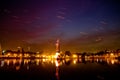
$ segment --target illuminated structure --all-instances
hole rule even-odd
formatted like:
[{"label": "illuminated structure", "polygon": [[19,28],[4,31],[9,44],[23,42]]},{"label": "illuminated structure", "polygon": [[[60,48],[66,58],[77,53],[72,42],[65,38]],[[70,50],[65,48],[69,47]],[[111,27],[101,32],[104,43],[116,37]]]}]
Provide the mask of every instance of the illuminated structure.
[{"label": "illuminated structure", "polygon": [[57,39],[56,44],[56,58],[60,58],[60,41],[61,40]]}]

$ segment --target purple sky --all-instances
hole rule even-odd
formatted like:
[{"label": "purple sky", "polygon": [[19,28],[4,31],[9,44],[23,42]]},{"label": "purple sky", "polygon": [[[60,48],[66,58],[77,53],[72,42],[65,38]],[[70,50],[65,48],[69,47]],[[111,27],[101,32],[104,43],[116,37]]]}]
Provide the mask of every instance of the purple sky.
[{"label": "purple sky", "polygon": [[0,3],[0,42],[2,46],[3,49],[15,49],[19,46],[23,47],[26,50],[29,45],[31,48],[31,50],[36,51],[41,51],[41,50],[50,52],[54,52],[55,50],[55,42],[58,37],[61,41],[61,45],[62,51],[64,51],[68,50],[72,52],[81,52],[85,51],[87,52],[103,50],[108,49],[116,49],[120,48],[120,2],[116,0],[1,0]]}]

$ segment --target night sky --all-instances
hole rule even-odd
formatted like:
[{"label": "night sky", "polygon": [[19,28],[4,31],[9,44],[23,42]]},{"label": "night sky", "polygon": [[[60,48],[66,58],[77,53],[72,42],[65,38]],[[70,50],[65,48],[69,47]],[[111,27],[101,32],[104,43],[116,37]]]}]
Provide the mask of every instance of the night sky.
[{"label": "night sky", "polygon": [[31,50],[34,51],[55,52],[55,43],[57,39],[60,39],[61,45],[61,49],[63,52],[68,50],[72,52],[93,52],[107,49],[110,50],[115,50],[120,48],[120,1],[118,0],[0,0],[0,42],[2,46],[2,49],[9,49],[16,50],[18,46],[22,46],[26,51],[28,47],[31,47]]}]

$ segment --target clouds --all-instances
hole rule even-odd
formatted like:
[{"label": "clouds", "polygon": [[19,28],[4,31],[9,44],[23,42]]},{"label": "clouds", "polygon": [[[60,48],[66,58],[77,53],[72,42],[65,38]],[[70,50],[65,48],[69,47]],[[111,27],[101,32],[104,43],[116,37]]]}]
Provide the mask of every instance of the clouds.
[{"label": "clouds", "polygon": [[68,8],[59,8],[61,9],[57,9],[56,15],[58,16],[55,16],[59,19],[63,19],[62,20],[66,19],[66,9]]},{"label": "clouds", "polygon": [[[36,1],[32,0],[29,1],[13,1],[5,2],[3,6],[3,3],[0,8],[0,35],[1,39],[8,40],[6,41],[11,41],[10,43],[20,43],[19,41],[25,41],[34,44],[38,43],[39,44],[43,43],[42,45],[47,46],[49,45],[45,44],[44,44],[48,40],[56,40],[58,37],[63,39],[64,41],[62,42],[66,45],[65,47],[80,48],[92,48],[92,46],[97,47],[104,44],[105,43],[109,45],[108,42],[118,42],[119,37],[119,29],[115,29],[120,26],[119,24],[119,20],[118,19],[120,15],[115,12],[119,12],[117,8],[111,8],[116,6],[114,5],[116,4],[112,5],[103,0],[99,1],[94,1],[94,2],[91,0],[87,1],[83,0],[51,0],[40,0]],[[19,42],[14,42],[17,41]]]},{"label": "clouds", "polygon": [[58,19],[65,19],[65,17],[58,15],[60,16],[57,16]]},{"label": "clouds", "polygon": [[71,18],[72,17],[68,15],[71,14],[69,12],[69,8],[63,7],[62,8],[58,8],[56,11],[56,18],[59,20],[67,22],[72,22]]},{"label": "clouds", "polygon": [[89,33],[84,32],[80,32],[81,35],[87,35]]},{"label": "clouds", "polygon": [[[115,30],[110,29],[112,30],[107,30],[103,32],[99,32],[98,34],[98,32],[90,33],[86,34],[85,32],[80,32],[80,35],[75,38],[72,38],[74,39],[68,41],[68,43],[66,43],[66,47],[67,46],[71,49],[73,50],[71,51],[75,51],[76,47],[79,52],[83,51],[82,52],[86,50],[87,51],[89,52],[94,51],[105,50],[106,48],[109,49],[113,49],[111,50],[116,49],[118,49],[120,45],[119,42],[120,44],[119,39],[120,41],[120,33],[119,28],[117,29],[113,29]],[[68,46],[73,46],[72,48]]]}]

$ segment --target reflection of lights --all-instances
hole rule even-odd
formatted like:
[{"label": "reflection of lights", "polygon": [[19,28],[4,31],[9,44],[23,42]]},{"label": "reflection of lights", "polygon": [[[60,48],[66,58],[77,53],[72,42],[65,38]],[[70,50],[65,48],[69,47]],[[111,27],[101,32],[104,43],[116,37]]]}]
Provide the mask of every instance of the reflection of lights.
[{"label": "reflection of lights", "polygon": [[46,60],[46,59],[42,59],[44,63]]},{"label": "reflection of lights", "polygon": [[113,56],[115,54],[112,53],[109,55]]},{"label": "reflection of lights", "polygon": [[73,63],[76,64],[77,63],[77,59],[73,59]]},{"label": "reflection of lights", "polygon": [[119,60],[114,59],[107,59],[107,63],[110,64],[120,63],[117,61]]},{"label": "reflection of lights", "polygon": [[29,70],[29,66],[27,66],[27,70]]},{"label": "reflection of lights", "polygon": [[52,59],[51,63],[53,64],[54,61]]},{"label": "reflection of lights", "polygon": [[14,65],[16,63],[16,59],[14,59],[13,62]]},{"label": "reflection of lights", "polygon": [[62,60],[63,63],[65,63],[65,60]]},{"label": "reflection of lights", "polygon": [[100,62],[102,62],[102,59],[100,59]]},{"label": "reflection of lights", "polygon": [[26,63],[27,65],[29,61],[25,59],[24,61],[24,65]]},{"label": "reflection of lights", "polygon": [[36,60],[36,65],[39,65],[39,59]]},{"label": "reflection of lights", "polygon": [[55,64],[57,68],[59,65],[58,61],[56,59]]},{"label": "reflection of lights", "polygon": [[82,58],[81,60],[79,57],[78,62],[82,62]]},{"label": "reflection of lights", "polygon": [[113,61],[116,63],[118,63],[118,60],[116,59]]},{"label": "reflection of lights", "polygon": [[98,58],[97,61],[98,63]]},{"label": "reflection of lights", "polygon": [[16,66],[16,70],[19,70],[20,68],[20,66]]},{"label": "reflection of lights", "polygon": [[107,58],[107,62],[109,65],[109,60]]},{"label": "reflection of lights", "polygon": [[111,60],[111,63],[114,64],[116,62],[113,60]]},{"label": "reflection of lights", "polygon": [[21,64],[22,60],[21,58],[19,61],[19,64]]},{"label": "reflection of lights", "polygon": [[4,65],[4,61],[1,61],[1,67],[5,66]]},{"label": "reflection of lights", "polygon": [[59,66],[57,60],[56,63],[56,67],[58,67]]},{"label": "reflection of lights", "polygon": [[[24,64],[22,65],[27,65],[28,64],[29,66],[29,61],[32,65],[32,63],[36,65],[36,66],[42,64],[46,66],[46,64],[53,64],[54,63],[56,67],[58,67],[65,63],[66,65],[67,62],[71,62],[71,60],[73,65],[74,63],[74,65],[79,63],[83,61],[82,60],[80,57],[79,59],[77,58],[72,59],[68,58],[65,59],[61,61],[62,60],[50,59],[52,58],[48,59],[47,58],[43,59],[34,59],[36,60],[24,59],[25,60],[21,59],[5,59],[2,61],[1,59],[1,63],[0,66],[2,67],[8,65],[12,66],[11,65],[12,63],[14,67],[16,65],[14,64],[19,65],[23,62]],[[105,61],[106,62],[108,63],[106,64],[120,64],[120,61],[116,59],[109,58],[103,59],[104,58],[99,59],[101,58],[97,58],[93,60],[97,61],[95,62],[100,62],[100,63]],[[89,59],[89,62],[92,62],[93,59]]]},{"label": "reflection of lights", "polygon": [[8,59],[7,61],[7,65],[9,65],[10,61]]},{"label": "reflection of lights", "polygon": [[74,60],[73,63],[76,64],[76,60]]}]

